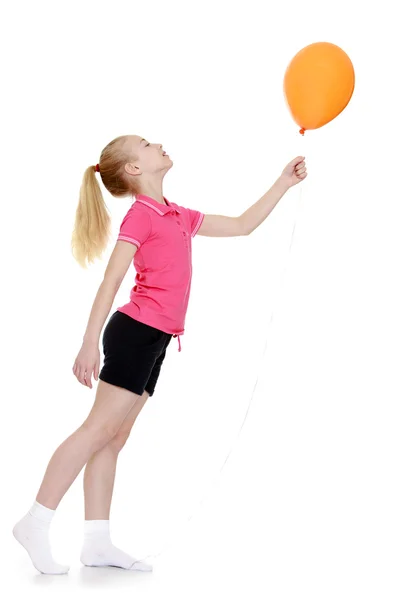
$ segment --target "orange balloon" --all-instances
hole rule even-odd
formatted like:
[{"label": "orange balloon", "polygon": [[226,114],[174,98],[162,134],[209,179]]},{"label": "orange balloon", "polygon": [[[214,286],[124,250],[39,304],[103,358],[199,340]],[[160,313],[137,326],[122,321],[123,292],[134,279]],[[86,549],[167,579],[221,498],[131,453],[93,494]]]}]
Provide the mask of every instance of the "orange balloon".
[{"label": "orange balloon", "polygon": [[355,76],[353,64],[348,56],[339,46],[326,42],[318,42],[305,47],[293,58],[286,71],[284,78],[284,91],[286,100],[294,120],[301,128],[300,133],[304,134],[304,130],[310,130],[319,128],[336,118],[346,107],[352,96],[355,84]]}]

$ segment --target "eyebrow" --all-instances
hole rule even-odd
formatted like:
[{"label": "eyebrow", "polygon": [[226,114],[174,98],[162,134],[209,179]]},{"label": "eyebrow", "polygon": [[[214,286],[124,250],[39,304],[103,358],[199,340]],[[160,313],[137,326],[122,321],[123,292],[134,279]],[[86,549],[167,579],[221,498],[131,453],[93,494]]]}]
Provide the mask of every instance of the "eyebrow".
[{"label": "eyebrow", "polygon": [[143,137],[140,142],[141,143],[142,141],[146,141],[145,140]]}]

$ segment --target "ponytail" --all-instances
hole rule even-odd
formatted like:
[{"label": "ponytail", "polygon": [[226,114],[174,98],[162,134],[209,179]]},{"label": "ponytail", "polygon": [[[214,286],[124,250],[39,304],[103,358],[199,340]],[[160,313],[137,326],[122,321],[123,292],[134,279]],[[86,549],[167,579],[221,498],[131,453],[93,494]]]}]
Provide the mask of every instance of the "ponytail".
[{"label": "ponytail", "polygon": [[96,176],[95,167],[92,166],[86,169],[81,186],[78,206],[76,210],[75,222],[71,244],[73,256],[76,260],[83,268],[87,268],[87,263],[93,263],[96,258],[100,258],[109,241],[111,220],[98,182]]},{"label": "ponytail", "polygon": [[[109,242],[111,230],[111,220],[96,174],[96,167],[91,166],[86,169],[81,186],[71,243],[72,253],[75,259],[83,268],[87,268],[87,263],[93,263],[96,258],[100,259]],[[137,159],[127,152],[126,136],[120,136],[108,144],[102,151],[98,167],[102,181],[107,190],[115,197],[124,197],[138,194],[140,191],[137,181],[129,181],[126,177],[125,164],[131,160]]]}]

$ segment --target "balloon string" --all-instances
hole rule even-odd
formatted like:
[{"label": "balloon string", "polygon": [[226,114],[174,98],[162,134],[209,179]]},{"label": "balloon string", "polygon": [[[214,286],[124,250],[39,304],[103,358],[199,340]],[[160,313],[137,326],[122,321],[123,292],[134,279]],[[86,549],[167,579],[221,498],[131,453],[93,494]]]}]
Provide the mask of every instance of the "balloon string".
[{"label": "balloon string", "polygon": [[[258,383],[259,378],[260,366],[257,371],[257,376],[246,412],[238,433],[233,444],[220,469],[217,478],[218,479],[211,484],[209,490],[220,480],[222,472],[242,431],[244,425],[247,419],[254,397],[254,393]],[[289,262],[294,236],[294,234],[300,209],[302,198],[302,192],[303,184],[300,182],[300,190],[296,216],[295,217],[291,238],[286,266],[283,272],[281,280],[281,290],[283,287],[285,276]],[[156,558],[161,555],[164,551],[172,545],[171,543],[167,543],[158,554],[150,554],[141,559],[137,559],[135,562],[143,561],[149,557]],[[261,364],[268,345],[269,333],[261,356],[260,363]],[[269,323],[267,327],[267,333],[273,321],[275,309],[273,309]],[[193,517],[197,513],[197,509],[187,520],[183,522],[185,526]],[[203,503],[208,493],[208,491],[197,506],[200,507]],[[175,541],[180,537],[176,534]]]}]

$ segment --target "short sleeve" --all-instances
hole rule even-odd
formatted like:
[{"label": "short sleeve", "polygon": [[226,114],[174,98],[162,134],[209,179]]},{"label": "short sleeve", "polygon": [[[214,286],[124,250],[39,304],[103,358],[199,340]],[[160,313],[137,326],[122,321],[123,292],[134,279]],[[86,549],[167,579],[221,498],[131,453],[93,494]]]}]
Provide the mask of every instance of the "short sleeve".
[{"label": "short sleeve", "polygon": [[150,217],[147,212],[140,210],[134,210],[130,209],[124,218],[121,224],[117,240],[125,241],[136,245],[138,249],[144,244],[150,235],[151,231],[151,222]]},{"label": "short sleeve", "polygon": [[201,225],[205,215],[201,212],[196,210],[190,209],[186,209],[189,215],[190,222],[191,228],[191,236],[194,237],[198,231]]}]

